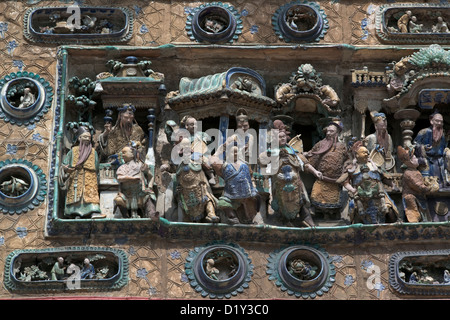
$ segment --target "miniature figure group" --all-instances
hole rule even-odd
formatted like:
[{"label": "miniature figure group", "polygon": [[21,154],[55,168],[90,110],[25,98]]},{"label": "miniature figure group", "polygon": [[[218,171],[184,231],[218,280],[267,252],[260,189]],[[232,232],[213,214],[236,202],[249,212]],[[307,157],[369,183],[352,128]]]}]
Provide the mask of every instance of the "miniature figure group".
[{"label": "miniature figure group", "polygon": [[408,10],[402,15],[400,17],[397,21],[397,30],[393,27],[390,28],[392,32],[409,33],[421,33],[426,32],[431,33],[429,32],[436,33],[448,33],[450,32],[447,24],[444,20],[442,16],[438,16],[436,23],[432,25],[430,30],[424,30],[424,24],[418,23],[417,16],[413,15],[412,11]]},{"label": "miniature figure group", "polygon": [[145,135],[141,127],[134,120],[134,106],[126,105],[119,109],[119,114],[116,125],[112,126],[109,122],[105,124],[105,130],[99,137],[99,152],[95,149],[93,140],[94,132],[84,125],[80,126],[76,132],[77,142],[67,154],[62,163],[60,177],[60,187],[66,191],[66,198],[64,216],[72,218],[104,218],[107,216],[101,210],[100,206],[98,173],[101,156],[106,157],[107,161],[116,169],[116,176],[119,186],[118,194],[114,199],[114,218],[158,218],[154,202],[153,175],[148,165],[144,162],[145,156],[144,150],[145,142]]}]

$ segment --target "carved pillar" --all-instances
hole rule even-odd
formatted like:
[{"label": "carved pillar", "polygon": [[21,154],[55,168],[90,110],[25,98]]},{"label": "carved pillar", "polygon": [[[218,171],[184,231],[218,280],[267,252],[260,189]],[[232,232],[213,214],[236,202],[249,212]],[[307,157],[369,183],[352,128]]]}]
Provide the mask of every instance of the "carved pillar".
[{"label": "carved pillar", "polygon": [[400,126],[402,130],[403,143],[403,147],[409,147],[412,145],[411,140],[412,142],[413,129],[415,125],[415,122],[421,113],[417,110],[413,109],[404,109],[398,111],[394,114],[394,118],[398,120],[403,120],[400,122]]}]

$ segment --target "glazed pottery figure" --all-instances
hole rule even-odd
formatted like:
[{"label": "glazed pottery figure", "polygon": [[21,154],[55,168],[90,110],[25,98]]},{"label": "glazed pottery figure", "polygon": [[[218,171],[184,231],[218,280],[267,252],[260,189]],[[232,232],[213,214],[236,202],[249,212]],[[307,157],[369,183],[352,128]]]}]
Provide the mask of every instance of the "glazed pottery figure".
[{"label": "glazed pottery figure", "polygon": [[336,183],[336,179],[340,177],[344,170],[344,164],[348,159],[348,153],[345,145],[337,140],[342,127],[339,121],[331,121],[325,129],[326,135],[325,139],[320,141],[308,152],[304,154],[308,160],[310,165],[323,174],[322,179],[318,179],[314,182],[310,197],[311,203],[317,211],[322,211],[327,216],[334,213],[341,208],[341,203],[340,198],[342,187],[340,184]]},{"label": "glazed pottery figure", "polygon": [[88,128],[82,126],[77,130],[78,140],[78,145],[73,146],[64,159],[61,166],[60,183],[61,188],[66,191],[66,200],[64,214],[65,217],[79,218],[103,218],[107,215],[101,214],[98,186],[98,179],[99,161],[97,153],[93,147],[91,134]]},{"label": "glazed pottery figure", "polygon": [[375,128],[375,132],[367,136],[364,140],[364,145],[368,150],[370,154],[369,158],[383,170],[385,170],[392,173],[395,168],[395,162],[393,154],[394,149],[392,139],[390,135],[387,130],[387,121],[385,113],[373,113],[372,118]]},{"label": "glazed pottery figure", "polygon": [[217,155],[211,156],[211,163],[216,173],[224,179],[224,190],[222,195],[219,199],[218,205],[218,209],[223,210],[230,224],[235,224],[242,223],[251,224],[258,213],[258,203],[257,198],[258,194],[252,180],[252,173],[250,167],[238,157],[238,148],[233,142],[229,142],[224,148],[227,154],[226,161],[221,161]]},{"label": "glazed pottery figure", "polygon": [[182,210],[185,220],[192,222],[219,222],[220,218],[216,214],[217,199],[214,197],[203,167],[203,164],[193,160],[191,152],[191,141],[187,138],[185,138],[180,142],[181,146],[180,152],[183,152],[183,148],[187,148],[189,152],[187,156],[183,157],[183,161],[178,166],[176,172],[176,195],[178,203]]},{"label": "glazed pottery figure", "polygon": [[137,157],[137,150],[127,146],[122,149],[120,156],[124,163],[116,170],[116,177],[119,184],[119,192],[114,200],[115,206],[115,217],[120,218],[150,218],[154,220],[159,220],[159,213],[156,211],[154,202],[153,177],[148,166]]},{"label": "glazed pottery figure", "polygon": [[406,218],[408,222],[414,222],[427,221],[426,212],[426,195],[432,191],[437,191],[439,188],[437,184],[435,186],[428,184],[418,169],[419,162],[414,153],[414,149],[406,149],[399,145],[397,153],[399,159],[406,167],[402,177],[402,200]]},{"label": "glazed pottery figure", "polygon": [[369,158],[369,151],[360,143],[355,143],[354,147],[356,151],[356,161],[337,181],[341,181],[345,179],[344,186],[350,193],[351,200],[350,207],[351,211],[350,215],[353,223],[376,224],[389,222],[391,223],[399,221],[398,209],[388,195],[384,187],[384,183],[392,185],[392,181],[387,179],[379,168]]},{"label": "glazed pottery figure", "polygon": [[416,154],[419,160],[419,171],[421,171],[422,175],[426,177],[437,177],[441,188],[449,184],[447,164],[447,159],[450,155],[444,130],[444,123],[442,114],[435,112],[430,117],[430,127],[420,130],[414,140],[414,143],[416,147]]},{"label": "glazed pottery figure", "polygon": [[118,161],[118,153],[126,146],[131,146],[137,149],[140,159],[145,159],[145,146],[147,141],[143,130],[135,120],[135,107],[126,103],[123,107],[118,109],[119,112],[116,124],[113,126],[109,122],[104,125],[104,132],[99,135],[99,145],[102,156],[109,158],[111,162]]},{"label": "glazed pottery figure", "polygon": [[262,166],[269,163],[269,158],[276,159],[276,163],[271,163],[271,170],[270,174],[272,187],[272,198],[271,205],[274,211],[280,213],[284,223],[290,226],[294,226],[294,221],[300,214],[300,222],[302,227],[311,227],[315,225],[312,219],[309,209],[310,204],[307,192],[299,172],[306,170],[310,171],[318,179],[322,179],[322,173],[317,170],[309,164],[308,160],[301,154],[297,153],[287,142],[285,129],[271,131],[272,138],[278,138],[278,148],[271,149],[261,154],[259,159]]}]

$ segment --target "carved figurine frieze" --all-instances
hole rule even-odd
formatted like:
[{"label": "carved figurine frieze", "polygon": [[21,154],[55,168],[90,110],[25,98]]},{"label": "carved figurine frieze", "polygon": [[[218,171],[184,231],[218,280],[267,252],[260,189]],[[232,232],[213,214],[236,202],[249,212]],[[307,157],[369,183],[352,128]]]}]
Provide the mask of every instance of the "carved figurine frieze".
[{"label": "carved figurine frieze", "polygon": [[449,31],[447,24],[450,16],[450,11],[445,7],[438,5],[440,4],[424,3],[422,4],[391,4],[379,6],[376,16],[375,23],[377,34],[382,41],[394,43],[422,44],[426,43],[430,44],[445,43],[449,41],[446,35]]},{"label": "carved figurine frieze", "polygon": [[29,9],[25,14],[25,27],[24,34],[27,39],[33,42],[54,43],[62,43],[93,44],[123,42],[129,40],[132,35],[133,25],[133,14],[129,9],[125,8],[103,7],[93,7],[79,6],[74,4],[66,7],[34,7]]},{"label": "carved figurine frieze", "polygon": [[314,168],[303,155],[291,147],[287,142],[286,130],[279,126],[280,129],[271,131],[272,139],[278,139],[278,148],[272,148],[260,154],[259,161],[263,171],[270,164],[270,171],[272,196],[271,205],[274,211],[279,213],[284,223],[290,226],[294,226],[295,219],[299,216],[301,226],[306,227],[311,227],[315,226],[309,209],[310,203],[309,197],[301,176],[300,172],[307,170],[312,173],[317,179],[322,179],[322,173]]},{"label": "carved figurine frieze", "polygon": [[439,188],[437,184],[433,185],[426,181],[418,169],[419,161],[414,152],[414,148],[403,148],[402,146],[398,146],[397,154],[399,159],[406,167],[403,173],[402,180],[402,200],[406,218],[408,222],[413,222],[428,221],[427,213],[426,194],[432,192],[436,192]]},{"label": "carved figurine frieze", "polygon": [[333,120],[325,127],[326,137],[320,141],[308,152],[304,153],[309,162],[309,164],[322,173],[322,178],[318,179],[314,182],[310,197],[311,203],[316,210],[326,211],[325,215],[335,214],[337,210],[341,208],[342,204],[340,203],[342,186],[336,181],[344,171],[344,165],[348,158],[348,152],[345,144],[339,141],[339,135],[343,129],[340,120]]},{"label": "carved figurine frieze", "polygon": [[361,141],[357,141],[352,145],[355,152],[356,160],[337,181],[344,181],[343,185],[349,192],[351,198],[350,205],[351,210],[350,214],[352,223],[376,224],[383,223],[394,223],[399,221],[399,215],[397,207],[387,193],[383,184],[392,185],[392,180],[389,180],[373,161],[370,160],[367,148],[363,146]]},{"label": "carved figurine frieze", "polygon": [[84,126],[80,126],[77,131],[77,144],[73,146],[64,159],[61,166],[60,183],[61,189],[65,190],[66,196],[64,215],[65,217],[80,218],[102,218],[106,216],[101,213],[98,186],[98,180],[99,160],[98,155],[93,145],[92,134],[89,128]]},{"label": "carved figurine frieze", "polygon": [[154,220],[158,220],[160,214],[156,211],[154,202],[155,198],[153,187],[153,177],[148,166],[139,158],[137,149],[128,146],[124,146],[119,155],[123,159],[123,163],[119,166],[116,172],[116,177],[119,184],[119,192],[114,199],[115,207],[115,217],[120,218],[150,218]]}]

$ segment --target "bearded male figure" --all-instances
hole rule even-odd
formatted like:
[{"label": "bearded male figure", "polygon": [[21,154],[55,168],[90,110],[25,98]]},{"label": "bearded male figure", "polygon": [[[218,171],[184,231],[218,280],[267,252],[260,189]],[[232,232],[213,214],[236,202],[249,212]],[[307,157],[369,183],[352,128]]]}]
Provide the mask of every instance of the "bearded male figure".
[{"label": "bearded male figure", "polygon": [[111,123],[106,123],[104,129],[105,129],[103,133],[99,135],[99,145],[102,156],[115,158],[123,163],[118,157],[119,154],[126,145],[137,149],[139,158],[142,161],[145,157],[145,146],[147,141],[143,130],[135,120],[135,107],[125,103],[122,108],[118,109],[119,112],[116,124],[113,127]]},{"label": "bearded male figure", "polygon": [[348,153],[345,144],[338,141],[338,136],[342,129],[340,123],[334,121],[329,123],[326,129],[326,137],[320,141],[308,152],[305,155],[309,162],[309,164],[322,173],[322,179],[318,179],[314,182],[310,197],[311,203],[316,210],[324,211],[325,215],[333,214],[341,207],[340,198],[342,187],[340,184],[336,183],[336,179],[340,177],[344,169],[344,164],[348,158]]},{"label": "bearded male figure", "polygon": [[92,142],[92,136],[89,130],[84,127],[80,127],[77,132],[79,145],[73,146],[64,159],[61,167],[60,182],[61,188],[66,191],[66,199],[64,215],[67,217],[78,218],[102,218],[106,215],[101,214],[98,187],[98,174],[99,162],[97,153],[93,147]]},{"label": "bearded male figure", "polygon": [[415,139],[414,140],[416,147],[416,154],[419,160],[419,170],[425,177],[429,176],[437,178],[441,187],[448,185],[447,176],[447,170],[446,159],[449,155],[449,152],[443,126],[444,123],[442,114],[435,112],[430,117],[430,127],[420,130]]},{"label": "bearded male figure", "polygon": [[395,162],[393,156],[393,144],[392,139],[390,135],[387,130],[387,121],[385,113],[373,113],[372,118],[375,128],[375,132],[367,136],[364,140],[364,145],[368,150],[370,154],[370,159],[382,169],[390,172],[395,169]]}]

